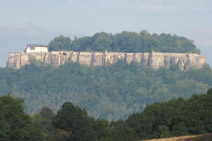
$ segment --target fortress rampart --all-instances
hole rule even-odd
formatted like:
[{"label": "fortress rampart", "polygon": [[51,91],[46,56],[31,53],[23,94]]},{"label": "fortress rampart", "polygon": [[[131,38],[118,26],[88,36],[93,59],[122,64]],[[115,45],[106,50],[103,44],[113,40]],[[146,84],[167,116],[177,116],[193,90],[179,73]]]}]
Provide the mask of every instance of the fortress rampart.
[{"label": "fortress rampart", "polygon": [[198,54],[186,53],[158,53],[154,52],[150,53],[136,53],[114,52],[84,52],[52,51],[53,52],[41,53],[10,53],[7,64],[7,67],[15,69],[18,69],[25,65],[30,63],[30,60],[34,58],[46,64],[51,64],[56,67],[67,62],[78,62],[85,65],[92,66],[105,66],[109,64],[113,64],[117,62],[118,60],[122,60],[126,62],[126,63],[130,63],[134,61],[140,64],[141,67],[146,66],[148,66],[154,69],[157,69],[163,67],[168,69],[171,65],[175,65],[179,66],[180,70],[184,71],[193,68],[199,69],[203,67],[205,63],[205,59],[204,56]]}]

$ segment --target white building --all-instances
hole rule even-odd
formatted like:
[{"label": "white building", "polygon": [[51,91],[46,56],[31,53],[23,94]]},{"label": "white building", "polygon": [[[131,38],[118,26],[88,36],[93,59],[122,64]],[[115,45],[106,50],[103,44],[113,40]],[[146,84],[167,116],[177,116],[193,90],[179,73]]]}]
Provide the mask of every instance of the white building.
[{"label": "white building", "polygon": [[26,53],[47,53],[48,51],[48,47],[44,45],[34,44],[28,44],[25,50]]}]

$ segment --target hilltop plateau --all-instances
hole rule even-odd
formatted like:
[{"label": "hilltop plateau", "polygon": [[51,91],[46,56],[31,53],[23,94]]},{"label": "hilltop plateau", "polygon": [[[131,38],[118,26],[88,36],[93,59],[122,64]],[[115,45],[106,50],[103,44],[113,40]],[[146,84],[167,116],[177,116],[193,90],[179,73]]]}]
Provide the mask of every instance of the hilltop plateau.
[{"label": "hilltop plateau", "polygon": [[[199,54],[200,52],[193,43],[194,42],[184,37],[180,37],[176,35],[164,34],[159,35],[155,34],[150,34],[145,31],[139,33],[129,32],[124,32],[114,35],[106,33],[98,33],[91,37],[76,38],[72,41],[69,37],[59,36],[52,40],[48,46],[48,50],[42,50],[42,45],[39,52],[34,52],[27,47],[24,53],[13,54],[9,60],[8,67],[14,65],[18,70],[7,68],[0,68],[0,95],[10,93],[16,97],[21,97],[26,99],[27,113],[36,113],[44,106],[49,106],[55,113],[65,101],[70,101],[74,104],[86,109],[90,115],[96,118],[112,120],[125,119],[132,113],[142,111],[146,106],[155,102],[164,101],[180,97],[187,98],[191,97],[194,93],[205,93],[212,85],[212,70],[205,62],[204,57]],[[168,53],[165,53],[166,49]]]}]

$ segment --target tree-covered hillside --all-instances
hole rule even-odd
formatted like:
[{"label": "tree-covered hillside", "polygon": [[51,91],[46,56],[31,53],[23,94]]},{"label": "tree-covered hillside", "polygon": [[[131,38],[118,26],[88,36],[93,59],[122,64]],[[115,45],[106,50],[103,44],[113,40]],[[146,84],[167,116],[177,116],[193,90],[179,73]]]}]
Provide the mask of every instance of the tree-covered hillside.
[{"label": "tree-covered hillside", "polygon": [[36,65],[36,64],[27,65],[20,69],[16,70],[5,68],[0,68],[0,95],[4,95],[6,93],[11,93],[12,95],[26,99],[27,113],[40,112],[41,107],[46,106],[50,107],[55,113],[65,101],[71,101],[73,104],[86,109],[88,113],[96,118],[106,119],[110,120],[125,119],[134,112],[141,112],[146,106],[155,102],[164,101],[175,98],[182,97],[187,98],[191,97],[193,93],[205,93],[212,85],[212,70],[207,65],[205,68],[198,70],[190,69],[189,71],[183,72],[174,66],[169,69],[162,68],[158,70],[153,70],[149,68],[141,68],[137,63],[126,64],[120,60],[118,63],[107,66],[89,67],[75,63],[70,63],[62,65],[58,68],[55,68],[51,66],[44,66],[41,64]]},{"label": "tree-covered hillside", "polygon": [[49,43],[49,50],[52,51],[64,50],[81,51],[105,51],[130,52],[153,52],[151,51],[160,52],[171,52],[192,53],[200,53],[200,52],[193,43],[193,41],[186,38],[175,35],[165,34],[164,33],[159,35],[157,34],[152,34],[152,35],[146,31],[143,31],[139,33],[133,32],[128,32],[124,31],[124,32],[113,35],[105,32],[97,33],[91,37],[89,37],[75,38],[73,41],[68,37],[61,36],[57,37]]},{"label": "tree-covered hillside", "polygon": [[84,141],[126,141],[169,137],[187,135],[194,135],[208,133],[212,133],[212,88],[206,94],[200,95],[194,95],[188,100],[181,98],[164,102],[155,103],[146,107],[143,112],[135,113],[129,116],[127,120],[121,120],[109,122],[106,120],[95,119],[89,115],[85,110],[73,105],[71,102],[64,102],[56,114],[53,113],[51,109],[47,107],[43,107],[39,113],[31,115],[24,113],[23,100],[12,97],[10,95],[0,96],[0,104],[1,108],[0,113],[0,140],[4,141],[13,140],[21,140],[46,141],[44,140],[53,141],[65,141],[69,140]]}]

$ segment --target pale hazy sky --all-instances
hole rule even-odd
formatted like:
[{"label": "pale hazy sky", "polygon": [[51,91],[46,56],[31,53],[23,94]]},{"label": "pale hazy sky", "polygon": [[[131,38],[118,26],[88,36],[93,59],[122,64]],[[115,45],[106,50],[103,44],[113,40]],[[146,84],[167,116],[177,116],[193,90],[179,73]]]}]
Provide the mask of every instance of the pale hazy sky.
[{"label": "pale hazy sky", "polygon": [[18,52],[24,50],[24,49],[28,43],[34,43],[47,44],[55,37],[61,34],[72,37],[77,36],[79,37],[88,35],[91,36],[95,33],[104,31],[113,34],[124,31],[132,31],[139,32],[145,29],[151,33],[167,33],[176,34],[180,36],[184,36],[195,41],[195,43],[205,57],[207,62],[212,66],[212,0],[0,0],[0,66],[4,67],[8,58],[9,52]]}]

